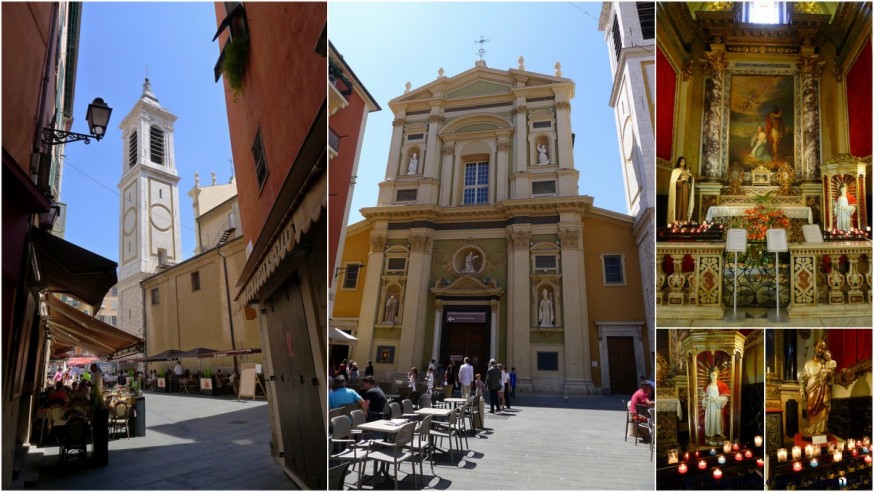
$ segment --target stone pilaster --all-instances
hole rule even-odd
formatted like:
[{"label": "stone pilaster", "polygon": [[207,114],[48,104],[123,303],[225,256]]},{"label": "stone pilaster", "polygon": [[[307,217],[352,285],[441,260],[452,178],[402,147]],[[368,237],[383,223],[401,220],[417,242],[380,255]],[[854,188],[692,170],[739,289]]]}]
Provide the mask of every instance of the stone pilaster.
[{"label": "stone pilaster", "polygon": [[[363,342],[353,346],[350,356],[353,360],[365,361],[373,358],[375,348],[372,343],[375,323],[380,302],[379,295],[381,291],[381,273],[383,268],[387,223],[376,223],[370,237],[370,250],[365,270],[364,287],[357,331],[358,338]],[[371,353],[362,353],[366,347]]]},{"label": "stone pilaster", "polygon": [[432,241],[429,230],[423,229],[412,229],[409,238],[411,247],[407,283],[407,289],[403,310],[402,329],[397,358],[399,370],[403,371],[412,366],[420,366],[424,347],[425,331],[429,281]]},{"label": "stone pilaster", "polygon": [[442,169],[440,186],[439,203],[442,206],[451,206],[450,202],[454,185],[453,179],[453,175],[455,147],[455,141],[443,143],[441,150],[441,154],[443,162]]},{"label": "stone pilaster", "polygon": [[555,105],[556,111],[556,132],[558,143],[558,154],[557,158],[560,169],[573,169],[574,165],[573,156],[573,145],[571,141],[571,129],[570,104],[565,94],[556,94],[556,101]]},{"label": "stone pilaster", "polygon": [[405,112],[399,112],[396,116],[392,123],[392,134],[386,169],[385,178],[387,180],[396,178],[399,174],[399,162],[402,144],[405,121]]},{"label": "stone pilaster", "polygon": [[424,178],[438,178],[438,171],[440,159],[438,152],[440,145],[440,141],[438,137],[438,133],[443,124],[445,119],[442,115],[442,108],[437,105],[431,107],[431,113],[429,117],[428,137],[423,173]]},{"label": "stone pilaster", "polygon": [[559,230],[559,235],[561,246],[562,272],[562,292],[565,297],[562,302],[564,326],[565,356],[565,376],[564,391],[566,395],[594,395],[594,387],[591,374],[591,360],[584,258],[582,238],[582,221],[578,214],[562,214]]},{"label": "stone pilaster", "polygon": [[509,198],[508,191],[509,175],[508,177],[509,157],[509,151],[512,147],[508,137],[500,136],[497,141],[497,171],[495,179],[496,181],[496,201],[504,200]]},{"label": "stone pilaster", "polygon": [[531,323],[531,307],[529,299],[530,283],[530,258],[531,224],[516,224],[508,228],[508,278],[507,301],[507,350],[509,362],[517,367],[517,372],[520,376],[517,382],[517,387],[523,392],[531,392],[533,388],[530,376],[532,372],[530,339]]}]

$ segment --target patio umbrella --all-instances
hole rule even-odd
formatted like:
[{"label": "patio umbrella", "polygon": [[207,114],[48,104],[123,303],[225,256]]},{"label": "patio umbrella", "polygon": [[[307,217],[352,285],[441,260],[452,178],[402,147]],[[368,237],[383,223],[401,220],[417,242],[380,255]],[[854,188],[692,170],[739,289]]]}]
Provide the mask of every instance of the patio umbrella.
[{"label": "patio umbrella", "polygon": [[143,361],[148,362],[167,361],[172,360],[178,358],[183,352],[179,350],[170,349],[148,357],[144,358]]},{"label": "patio umbrella", "polygon": [[213,353],[218,352],[217,350],[202,347],[198,347],[179,354],[176,356],[180,358],[195,357],[206,357]]},{"label": "patio umbrella", "polygon": [[197,356],[202,358],[207,357],[212,357],[235,356],[246,355],[253,354],[262,352],[260,348],[248,348],[246,349],[240,349],[220,351],[215,351],[211,353],[207,353]]}]

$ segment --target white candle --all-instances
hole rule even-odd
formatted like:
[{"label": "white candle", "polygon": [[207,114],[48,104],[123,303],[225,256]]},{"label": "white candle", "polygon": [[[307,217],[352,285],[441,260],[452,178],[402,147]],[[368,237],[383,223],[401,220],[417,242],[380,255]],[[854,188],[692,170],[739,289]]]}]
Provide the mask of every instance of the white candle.
[{"label": "white candle", "polygon": [[731,442],[727,440],[723,442],[723,449],[724,453],[730,453],[731,451]]},{"label": "white candle", "polygon": [[814,455],[814,446],[811,444],[809,444],[805,446],[805,457],[808,458],[812,458]]},{"label": "white candle", "polygon": [[787,450],[784,448],[779,448],[777,452],[777,456],[778,462],[786,462],[787,460]]},{"label": "white candle", "polygon": [[835,451],[835,452],[833,455],[833,461],[836,462],[840,462],[842,459],[842,451]]},{"label": "white candle", "polygon": [[799,459],[801,456],[801,447],[799,446],[794,446],[792,449],[792,459],[795,460]]},{"label": "white candle", "polygon": [[755,436],[754,439],[754,443],[756,447],[761,447],[763,442],[763,440],[762,436]]}]

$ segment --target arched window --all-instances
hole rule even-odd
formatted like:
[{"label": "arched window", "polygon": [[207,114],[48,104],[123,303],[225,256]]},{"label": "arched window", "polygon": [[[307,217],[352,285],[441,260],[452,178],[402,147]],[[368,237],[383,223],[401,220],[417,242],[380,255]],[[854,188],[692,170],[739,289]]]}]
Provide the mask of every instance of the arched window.
[{"label": "arched window", "polygon": [[129,137],[129,145],[128,149],[129,159],[129,167],[133,167],[137,161],[137,132],[133,131]]},{"label": "arched window", "polygon": [[153,125],[150,129],[150,147],[151,161],[162,165],[164,164],[165,150],[165,139],[163,131],[159,128]]}]

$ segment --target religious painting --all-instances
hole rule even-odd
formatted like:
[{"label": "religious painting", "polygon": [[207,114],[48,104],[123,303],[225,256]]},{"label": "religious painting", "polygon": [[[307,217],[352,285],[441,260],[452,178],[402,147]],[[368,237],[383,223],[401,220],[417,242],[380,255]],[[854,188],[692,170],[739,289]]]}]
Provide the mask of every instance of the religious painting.
[{"label": "religious painting", "polygon": [[731,424],[731,412],[732,404],[731,400],[732,362],[730,353],[719,350],[700,352],[696,359],[696,369],[698,400],[698,426],[699,446],[721,446],[725,440],[731,440],[732,433]]},{"label": "religious painting", "polygon": [[790,75],[734,75],[731,79],[730,102],[730,119],[728,144],[729,162],[740,162],[747,172],[760,167],[770,170],[776,169],[784,161],[794,168],[795,152],[795,110],[794,77]]},{"label": "religious painting", "polygon": [[394,364],[395,346],[377,346],[377,352],[376,363]]}]

